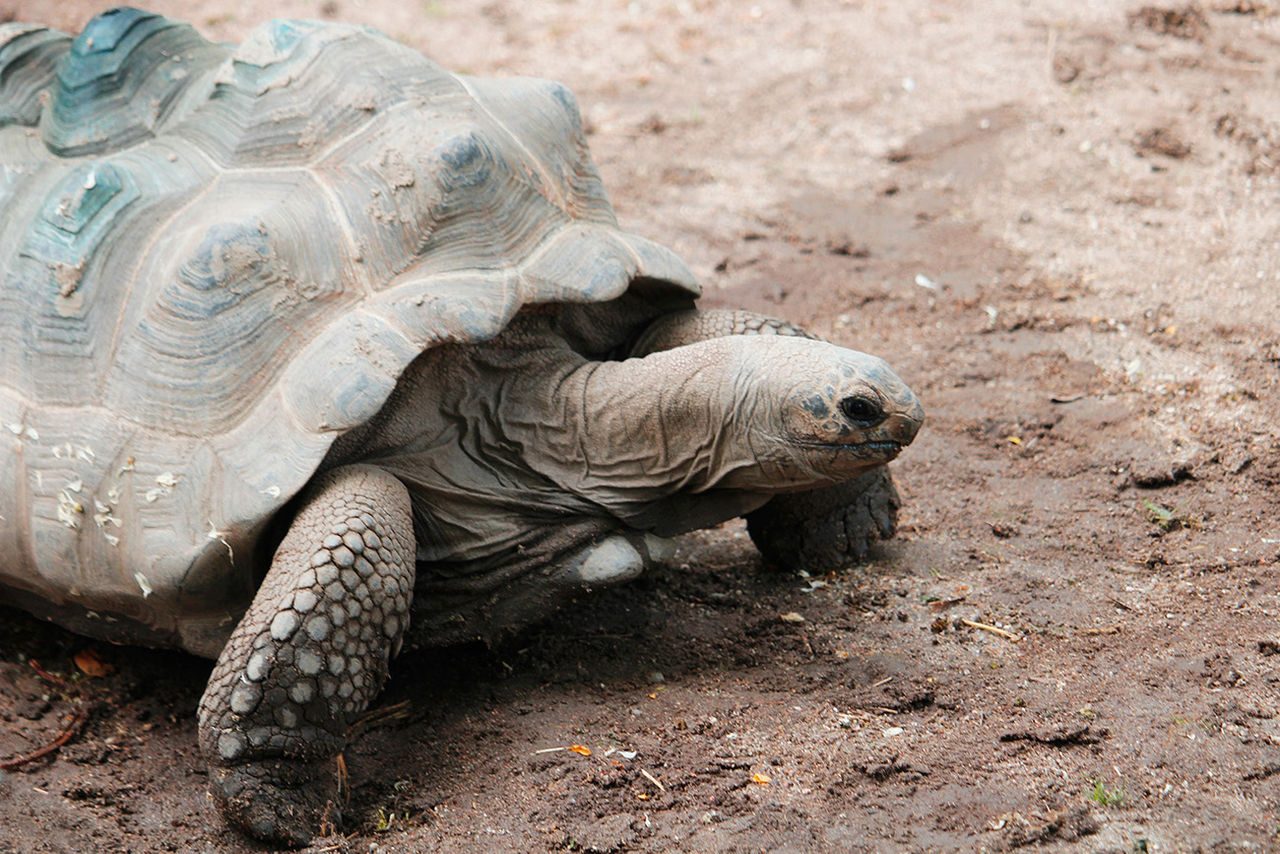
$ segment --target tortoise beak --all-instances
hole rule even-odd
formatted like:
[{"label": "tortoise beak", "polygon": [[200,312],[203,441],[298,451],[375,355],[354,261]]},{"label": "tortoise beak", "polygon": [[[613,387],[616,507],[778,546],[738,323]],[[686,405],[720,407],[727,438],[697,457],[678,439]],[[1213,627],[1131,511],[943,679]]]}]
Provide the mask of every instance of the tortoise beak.
[{"label": "tortoise beak", "polygon": [[879,428],[883,431],[887,438],[903,447],[911,444],[924,422],[925,414],[923,407],[918,400],[913,397],[909,406],[890,415]]}]

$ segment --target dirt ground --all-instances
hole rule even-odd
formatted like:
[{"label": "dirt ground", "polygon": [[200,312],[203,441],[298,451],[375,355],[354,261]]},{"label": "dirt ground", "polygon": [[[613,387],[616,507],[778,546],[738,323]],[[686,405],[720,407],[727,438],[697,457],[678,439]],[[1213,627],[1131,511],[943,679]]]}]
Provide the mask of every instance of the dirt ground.
[{"label": "dirt ground", "polygon": [[[347,754],[353,787],[348,834],[318,840],[318,851],[712,851],[1073,850],[1118,852],[1280,850],[1280,515],[1277,382],[1280,370],[1280,6],[1268,0],[1218,0],[1196,7],[1076,0],[850,0],[486,2],[383,0],[164,0],[151,6],[230,41],[267,16],[327,17],[372,24],[460,71],[557,77],[579,95],[595,154],[624,225],[676,248],[704,280],[708,303],[775,313],[890,361],[926,402],[929,423],[895,468],[905,504],[900,535],[857,572],[817,579],[762,566],[740,523],[683,538],[672,564],[628,586],[588,598],[504,647],[417,654],[399,660],[377,717]],[[210,664],[182,655],[96,645],[7,609],[0,613],[0,758],[25,753],[57,737],[76,708],[28,663],[70,680],[91,710],[87,726],[53,757],[0,776],[0,851],[261,851],[225,832],[206,799],[193,713]],[[0,15],[77,29],[101,5],[83,0],[0,0]],[[114,672],[85,678],[72,658],[87,649]]]}]

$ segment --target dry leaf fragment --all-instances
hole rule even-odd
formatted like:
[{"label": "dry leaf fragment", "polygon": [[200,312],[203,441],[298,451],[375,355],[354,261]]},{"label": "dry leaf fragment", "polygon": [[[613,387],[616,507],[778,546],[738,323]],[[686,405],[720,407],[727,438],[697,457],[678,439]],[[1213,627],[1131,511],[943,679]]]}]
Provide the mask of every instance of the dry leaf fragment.
[{"label": "dry leaf fragment", "polygon": [[73,655],[73,661],[79,670],[92,678],[99,678],[104,677],[114,672],[114,666],[103,660],[93,648],[86,648]]},{"label": "dry leaf fragment", "polygon": [[568,750],[583,756],[591,756],[592,752],[589,747],[579,744],[574,744],[569,746]]},{"label": "dry leaf fragment", "polygon": [[771,783],[771,779],[769,775],[761,772],[758,772],[753,774],[751,779],[753,783],[760,785],[768,785]]},{"label": "dry leaf fragment", "polygon": [[782,622],[797,624],[804,623],[805,619],[802,615],[796,612],[788,612],[786,613],[780,614],[779,618]]}]

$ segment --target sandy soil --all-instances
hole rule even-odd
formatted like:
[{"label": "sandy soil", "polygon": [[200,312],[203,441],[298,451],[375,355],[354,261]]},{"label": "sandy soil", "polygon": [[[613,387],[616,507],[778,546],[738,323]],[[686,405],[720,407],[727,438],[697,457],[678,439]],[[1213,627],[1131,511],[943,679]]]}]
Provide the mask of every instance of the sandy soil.
[{"label": "sandy soil", "polygon": [[[1280,377],[1280,8],[1267,0],[1217,0],[1197,8],[1106,2],[859,0],[465,2],[165,0],[151,5],[229,40],[271,14],[365,21],[463,71],[558,77],[581,98],[595,154],[626,226],[676,247],[704,279],[709,302],[775,313],[890,360],[927,403],[930,423],[895,468],[906,504],[901,534],[859,572],[813,580],[762,567],[740,524],[684,538],[673,564],[627,587],[587,599],[506,647],[406,656],[396,665],[380,718],[348,753],[354,788],[349,835],[318,841],[315,851],[744,851],[976,850],[1227,851],[1280,849],[1280,611],[1277,382]],[[222,829],[206,800],[192,714],[210,665],[181,655],[100,646],[5,610],[0,613],[0,758],[47,743],[66,726],[75,692],[93,709],[86,728],[55,756],[0,777],[0,851],[254,851]],[[0,0],[0,14],[76,29],[100,6],[83,0]],[[89,649],[114,670],[101,679],[82,676],[72,658]],[[56,690],[30,667],[29,658],[74,686]],[[584,744],[592,756],[538,750]]]}]

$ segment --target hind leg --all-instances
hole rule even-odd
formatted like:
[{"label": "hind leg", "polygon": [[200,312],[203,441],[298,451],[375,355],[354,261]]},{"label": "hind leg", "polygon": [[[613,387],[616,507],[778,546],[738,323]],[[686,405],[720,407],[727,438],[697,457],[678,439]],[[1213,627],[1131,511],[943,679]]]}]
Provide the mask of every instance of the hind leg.
[{"label": "hind leg", "polygon": [[199,743],[210,766],[210,790],[227,820],[258,839],[294,845],[305,845],[327,817],[335,825],[339,822],[338,769],[348,727],[382,689],[391,656],[397,651],[408,623],[415,568],[415,551],[408,492],[397,479],[373,467],[351,466],[325,474],[312,488],[276,554],[259,591],[220,656],[199,706]]},{"label": "hind leg", "polygon": [[777,496],[762,507],[746,516],[750,536],[770,564],[817,574],[849,568],[863,560],[874,542],[892,537],[895,532],[900,500],[887,467],[883,465],[873,468],[851,481],[812,491]]}]

